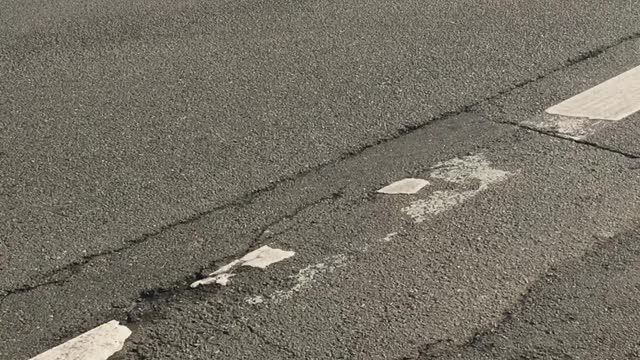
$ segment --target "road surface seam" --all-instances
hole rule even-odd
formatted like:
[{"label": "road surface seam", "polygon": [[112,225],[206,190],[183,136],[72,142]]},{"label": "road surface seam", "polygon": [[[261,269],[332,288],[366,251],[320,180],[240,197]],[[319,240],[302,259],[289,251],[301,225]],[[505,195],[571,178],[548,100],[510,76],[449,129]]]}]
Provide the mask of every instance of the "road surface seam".
[{"label": "road surface seam", "polygon": [[540,74],[532,78],[518,82],[511,86],[499,91],[495,94],[491,95],[484,99],[480,100],[468,107],[475,107],[485,102],[491,101],[508,94],[512,91],[544,79],[557,73],[572,67],[588,60],[595,58],[616,47],[626,42],[640,39],[640,31],[636,31],[626,36],[620,38],[614,41],[609,44],[603,45],[595,49],[586,52],[582,52],[578,55],[565,60],[563,64],[557,67],[553,67],[547,71]]},{"label": "road surface seam", "polygon": [[520,123],[515,122],[503,121],[494,121],[494,123],[512,126],[529,131],[535,132],[543,135],[548,136],[562,140],[564,140],[578,144],[583,145],[607,152],[618,154],[630,159],[639,159],[640,155],[635,154],[622,151],[621,150],[602,145],[582,139],[571,138],[550,130],[535,127]]}]

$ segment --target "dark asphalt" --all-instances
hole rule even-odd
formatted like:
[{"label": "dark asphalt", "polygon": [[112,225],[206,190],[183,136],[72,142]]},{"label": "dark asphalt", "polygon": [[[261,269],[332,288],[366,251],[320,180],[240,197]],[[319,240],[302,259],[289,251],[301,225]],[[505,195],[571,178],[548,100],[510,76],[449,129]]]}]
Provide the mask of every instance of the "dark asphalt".
[{"label": "dark asphalt", "polygon": [[0,128],[3,236],[8,256],[0,282],[0,290],[5,291],[42,282],[43,275],[94,254],[123,247],[180,220],[227,203],[247,193],[322,164],[411,127],[425,123],[447,111],[455,111],[558,67],[638,32],[640,10],[635,2],[586,0],[567,2],[453,1],[418,2],[398,1],[302,2],[280,1],[163,1],[59,1],[47,2],[4,0],[0,17],[1,124]]},{"label": "dark asphalt", "polygon": [[577,359],[640,359],[640,281],[640,233],[637,227],[595,246],[583,257],[548,271],[514,309],[510,309],[498,326],[477,335],[468,344],[458,345],[441,342],[425,347],[419,359],[547,359],[554,360]]},{"label": "dark asphalt", "polygon": [[[117,318],[135,331],[121,357],[134,359],[231,358],[415,358],[428,343],[462,344],[500,317],[552,267],[580,257],[636,220],[640,203],[635,156],[639,156],[637,114],[579,143],[524,129],[521,124],[538,119],[545,108],[639,64],[640,9],[634,1],[351,1],[338,3],[322,1],[27,1],[7,0],[0,5],[0,333],[0,359],[25,359],[103,322]],[[514,173],[511,180],[422,225],[413,224],[398,211],[405,203],[372,195],[376,189],[402,177],[428,175],[431,165],[468,154],[483,154],[500,169]],[[297,251],[294,259],[266,271],[244,270],[232,287],[188,290],[188,284],[203,274],[266,243]],[[298,270],[342,254],[348,261],[317,277],[317,284],[282,304],[248,305],[244,298],[287,289]],[[397,228],[401,239],[384,248],[371,243]],[[517,339],[525,328],[504,328],[509,339]],[[544,307],[535,316],[549,316]]]}]

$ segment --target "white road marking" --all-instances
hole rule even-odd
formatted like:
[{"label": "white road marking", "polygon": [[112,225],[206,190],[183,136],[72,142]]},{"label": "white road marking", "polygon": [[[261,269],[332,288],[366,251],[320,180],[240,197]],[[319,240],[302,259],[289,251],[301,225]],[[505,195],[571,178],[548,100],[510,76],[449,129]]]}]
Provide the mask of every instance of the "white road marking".
[{"label": "white road marking", "polygon": [[249,297],[245,299],[245,303],[246,302],[253,305],[260,304],[265,302],[264,296],[260,295],[256,295],[258,296]]},{"label": "white road marking", "polygon": [[448,210],[458,205],[475,196],[481,190],[464,191],[462,192],[448,191],[436,191],[427,199],[421,199],[413,201],[409,206],[402,209],[406,214],[413,218],[416,223],[420,223],[425,221],[428,215],[436,215]]},{"label": "white road marking", "polygon": [[611,121],[601,120],[596,120],[584,118],[579,118],[556,115],[545,114],[543,118],[542,122],[534,121],[528,121],[524,123],[526,125],[554,132],[564,137],[577,140],[583,139],[593,134],[601,128],[606,126]]},{"label": "white road marking", "polygon": [[395,182],[377,191],[378,193],[389,194],[414,194],[421,190],[424,187],[430,184],[429,181],[423,179],[407,178],[402,180]]},{"label": "white road marking", "polygon": [[239,260],[235,260],[228,264],[224,266],[223,266],[209,275],[209,276],[223,274],[229,271],[236,266],[240,264],[241,264],[241,260],[237,259]]},{"label": "white road marking", "polygon": [[251,252],[239,259],[235,260],[212,273],[207,278],[199,280],[191,284],[192,289],[193,288],[203,285],[216,283],[224,286],[228,284],[230,277],[235,275],[228,272],[237,266],[249,266],[263,269],[272,264],[286,259],[295,255],[295,252],[272,248],[268,246],[264,246]]},{"label": "white road marking", "polygon": [[[325,258],[323,262],[311,265],[299,270],[297,274],[289,277],[295,279],[295,284],[290,288],[286,290],[276,290],[269,296],[258,295],[247,297],[243,300],[248,304],[255,305],[271,302],[277,304],[292,298],[295,294],[312,287],[313,283],[321,276],[327,273],[332,273],[338,268],[347,266],[347,256],[340,254]],[[379,244],[390,243],[395,237],[399,235],[399,232],[392,232],[375,242]],[[369,245],[365,245],[359,252],[365,253],[369,250]]]},{"label": "white road marking", "polygon": [[317,264],[311,265],[299,271],[297,275],[295,276],[296,282],[294,286],[288,290],[284,291],[276,291],[271,297],[274,302],[278,303],[284,300],[289,299],[296,293],[311,287],[311,285],[315,280],[318,275],[328,272],[333,272],[338,267],[346,266],[346,257],[343,255],[337,255],[326,259],[326,262]]},{"label": "white road marking", "polygon": [[639,66],[628,71],[571,98],[546,110],[547,113],[562,116],[601,120],[618,121],[640,110],[640,66]]},{"label": "white road marking", "polygon": [[86,332],[78,336],[31,359],[32,360],[105,360],[123,348],[125,340],[131,335],[131,331],[125,326],[119,325],[118,321],[113,320]]},{"label": "white road marking", "polygon": [[279,249],[275,249],[268,246],[264,246],[249,253],[240,259],[240,266],[249,266],[263,269],[272,264],[294,256],[295,252],[291,251],[287,251]]},{"label": "white road marking", "polygon": [[480,182],[479,186],[479,190],[485,190],[491,184],[504,180],[512,174],[508,172],[490,167],[491,163],[481,154],[476,155],[472,155],[461,158],[457,158],[444,162],[435,165],[430,175],[431,178],[440,179],[451,183],[460,184],[468,182],[470,180],[476,180]]},{"label": "white road marking", "polygon": [[347,257],[341,254],[340,255],[332,256],[327,258],[321,263],[310,265],[298,271],[296,275],[289,277],[295,279],[295,284],[290,288],[286,290],[277,290],[267,297],[260,295],[245,298],[245,302],[253,305],[265,303],[269,301],[278,304],[293,297],[295,294],[311,287],[320,275],[333,272],[337,268],[346,266]]},{"label": "white road marking", "polygon": [[503,181],[513,174],[499,169],[492,168],[490,162],[482,155],[473,155],[461,158],[457,158],[441,163],[435,165],[430,175],[431,178],[443,180],[450,183],[457,184],[463,184],[470,183],[474,181],[478,183],[477,188],[472,190],[451,190],[437,191],[430,195],[428,199],[421,199],[413,201],[409,206],[402,209],[403,212],[413,218],[414,222],[419,223],[424,222],[429,215],[436,215],[448,210],[464,202],[489,188],[490,185]]},{"label": "white road marking", "polygon": [[218,274],[214,276],[210,276],[203,279],[197,281],[191,284],[191,287],[194,288],[202,285],[217,284],[222,286],[226,286],[230,282],[230,278],[234,276],[235,276],[235,274],[223,273],[222,274]]},{"label": "white road marking", "polygon": [[398,234],[398,232],[394,232],[387,234],[382,240],[382,242],[389,242],[393,240],[393,238],[397,236]]}]

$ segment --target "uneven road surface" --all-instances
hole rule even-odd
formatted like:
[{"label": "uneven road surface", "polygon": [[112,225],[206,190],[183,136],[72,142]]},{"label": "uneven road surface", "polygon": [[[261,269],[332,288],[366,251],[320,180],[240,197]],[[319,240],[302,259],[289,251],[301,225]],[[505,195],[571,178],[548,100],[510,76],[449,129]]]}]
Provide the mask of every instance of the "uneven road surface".
[{"label": "uneven road surface", "polygon": [[[0,359],[72,359],[131,359],[640,359],[640,41],[640,3],[620,0],[524,1],[374,1],[4,0],[0,5]],[[410,177],[422,185],[409,194],[380,193],[381,188]],[[251,257],[266,249],[281,258]]]}]

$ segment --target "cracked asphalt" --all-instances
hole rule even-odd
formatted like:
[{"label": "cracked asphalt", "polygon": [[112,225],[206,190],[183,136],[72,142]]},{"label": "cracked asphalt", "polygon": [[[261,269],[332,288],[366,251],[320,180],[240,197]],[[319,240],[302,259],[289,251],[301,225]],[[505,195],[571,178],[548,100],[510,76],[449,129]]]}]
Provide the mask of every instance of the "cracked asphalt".
[{"label": "cracked asphalt", "polygon": [[595,246],[583,256],[554,268],[550,268],[523,297],[518,305],[506,312],[503,319],[494,327],[476,335],[468,343],[456,345],[444,341],[426,346],[418,359],[636,359],[640,357],[638,305],[639,289],[638,278],[640,228],[636,225]]},{"label": "cracked asphalt", "polygon": [[[640,130],[638,113],[576,141],[530,125],[543,120],[545,109],[640,64],[640,9],[634,1],[408,1],[160,1],[55,0],[46,2],[9,0],[0,5],[0,333],[0,359],[27,359],[114,318],[134,332],[114,359],[403,359],[458,358],[623,359],[639,357],[637,295]],[[190,283],[264,245],[294,251],[296,256],[262,269],[239,267],[228,286],[189,287]],[[431,184],[417,194],[400,196],[377,195],[376,190],[406,176],[429,179]],[[450,179],[436,173],[452,166]]]}]

